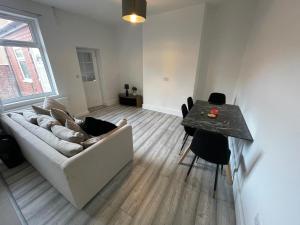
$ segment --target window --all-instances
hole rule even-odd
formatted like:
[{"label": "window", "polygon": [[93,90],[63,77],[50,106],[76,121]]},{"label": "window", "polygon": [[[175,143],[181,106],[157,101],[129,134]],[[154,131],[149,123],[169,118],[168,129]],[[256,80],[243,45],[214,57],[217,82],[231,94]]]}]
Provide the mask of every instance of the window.
[{"label": "window", "polygon": [[39,31],[39,27],[36,19],[19,15],[8,13],[0,12],[0,98],[3,100],[4,104],[12,103],[56,94],[56,88],[54,80],[51,73],[50,66],[47,62],[45,49]]},{"label": "window", "polygon": [[19,65],[20,69],[21,69],[24,80],[24,81],[28,82],[32,82],[31,76],[27,65],[26,62],[23,52],[24,51],[20,48],[14,48],[15,55]]}]

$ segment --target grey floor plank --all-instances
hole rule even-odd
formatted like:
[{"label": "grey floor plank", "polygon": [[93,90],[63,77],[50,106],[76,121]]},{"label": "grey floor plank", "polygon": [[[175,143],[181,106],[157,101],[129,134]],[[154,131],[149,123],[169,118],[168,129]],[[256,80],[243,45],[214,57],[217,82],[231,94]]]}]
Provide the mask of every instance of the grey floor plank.
[{"label": "grey floor plank", "polygon": [[21,225],[23,221],[23,217],[22,216],[18,210],[16,210],[17,207],[10,193],[6,184],[3,180],[1,176],[0,177],[0,224],[7,225]]}]

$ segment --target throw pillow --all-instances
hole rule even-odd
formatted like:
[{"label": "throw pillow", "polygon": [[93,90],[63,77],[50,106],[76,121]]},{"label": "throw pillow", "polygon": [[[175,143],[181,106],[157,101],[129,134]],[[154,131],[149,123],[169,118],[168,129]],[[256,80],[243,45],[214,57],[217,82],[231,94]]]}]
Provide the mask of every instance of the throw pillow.
[{"label": "throw pillow", "polygon": [[86,117],[85,121],[84,122],[81,127],[87,134],[94,136],[99,136],[103,134],[107,133],[112,130],[116,128],[117,128],[117,126],[109,122],[98,119],[96,119],[92,117]]},{"label": "throw pillow", "polygon": [[123,119],[121,120],[116,124],[117,126],[118,127],[114,129],[109,132],[104,134],[100,137],[102,137],[102,139],[108,137],[119,129],[126,125],[127,125],[127,119]]},{"label": "throw pillow", "polygon": [[79,119],[75,118],[74,117],[74,121],[77,125],[81,126],[83,124],[84,120]]},{"label": "throw pillow", "polygon": [[22,114],[27,121],[33,124],[37,124],[37,118],[38,116],[35,112],[27,110],[22,112],[24,113]]},{"label": "throw pillow", "polygon": [[65,124],[66,122],[66,120],[70,120],[74,121],[72,117],[68,115],[65,111],[58,109],[54,108],[53,107],[50,111],[51,116],[57,120],[62,124]]},{"label": "throw pillow", "polygon": [[57,101],[51,98],[46,97],[44,101],[43,106],[44,109],[51,110],[53,108],[59,109],[66,112],[67,111],[65,106]]},{"label": "throw pillow", "polygon": [[47,110],[40,107],[36,106],[33,105],[32,107],[36,114],[46,115],[50,116],[50,110]]},{"label": "throw pillow", "polygon": [[123,119],[121,120],[118,122],[117,122],[116,126],[119,128],[124,126],[127,125],[127,119]]},{"label": "throw pillow", "polygon": [[119,129],[127,124],[127,120],[125,119],[120,120],[116,125],[117,125],[117,128],[114,129],[109,132],[104,134],[100,136],[90,138],[80,144],[85,148],[87,148],[98,142],[103,139],[108,137],[113,133]]},{"label": "throw pillow", "polygon": [[82,133],[84,136],[85,140],[89,139],[89,135],[84,131],[82,129],[77,123],[71,120],[67,119],[65,123],[65,127],[76,132]]},{"label": "throw pillow", "polygon": [[37,122],[38,126],[39,126],[48,130],[50,130],[52,126],[57,125],[61,125],[61,123],[52,117],[51,116],[43,115],[38,115],[37,120]]},{"label": "throw pillow", "polygon": [[57,125],[53,126],[51,128],[52,133],[57,137],[63,140],[74,143],[78,143],[78,144],[84,141],[84,134],[79,132],[76,132],[63,126]]}]

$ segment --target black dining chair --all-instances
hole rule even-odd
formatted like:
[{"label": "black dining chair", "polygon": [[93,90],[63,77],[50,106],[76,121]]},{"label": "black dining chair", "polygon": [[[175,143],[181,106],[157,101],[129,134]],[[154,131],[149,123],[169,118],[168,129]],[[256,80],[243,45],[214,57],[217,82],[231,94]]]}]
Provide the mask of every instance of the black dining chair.
[{"label": "black dining chair", "polygon": [[195,161],[197,158],[201,158],[211,163],[217,164],[215,176],[214,188],[214,192],[213,196],[215,197],[216,187],[217,189],[218,176],[219,166],[228,165],[231,153],[228,144],[228,139],[223,135],[198,129],[194,134],[194,137],[191,144],[190,149],[195,155],[193,159],[187,174],[186,181],[191,171]]},{"label": "black dining chair", "polygon": [[226,98],[225,94],[221,93],[214,92],[216,93],[211,93],[208,100],[209,103],[218,105],[222,105],[226,103]]},{"label": "black dining chair", "polygon": [[[184,147],[187,140],[189,136],[193,136],[196,130],[196,129],[190,127],[184,126],[185,134],[184,139],[183,137],[183,142],[180,152],[181,155],[182,150]],[[186,104],[183,104],[181,107],[183,119],[184,118],[187,116],[188,112],[188,110]]]},{"label": "black dining chair", "polygon": [[188,108],[189,112],[192,108],[194,104],[193,99],[192,97],[188,97],[187,100]]}]

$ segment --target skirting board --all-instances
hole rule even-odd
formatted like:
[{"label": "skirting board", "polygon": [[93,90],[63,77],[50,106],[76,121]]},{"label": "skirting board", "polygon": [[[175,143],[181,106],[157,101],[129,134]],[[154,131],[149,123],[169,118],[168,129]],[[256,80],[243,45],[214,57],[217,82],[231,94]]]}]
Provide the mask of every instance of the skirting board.
[{"label": "skirting board", "polygon": [[149,110],[156,111],[172,115],[178,116],[182,116],[180,110],[177,110],[163,107],[155,106],[151,105],[143,104],[143,109],[147,109]]},{"label": "skirting board", "polygon": [[76,114],[76,117],[80,117],[88,115],[90,112],[89,111],[86,111]]},{"label": "skirting board", "polygon": [[[105,106],[109,106],[114,105],[118,103],[118,99],[116,98],[112,98],[114,99],[105,100],[104,103]],[[77,112],[75,116],[78,117],[82,117],[88,115],[90,113],[87,109],[86,111],[78,113]]]}]

